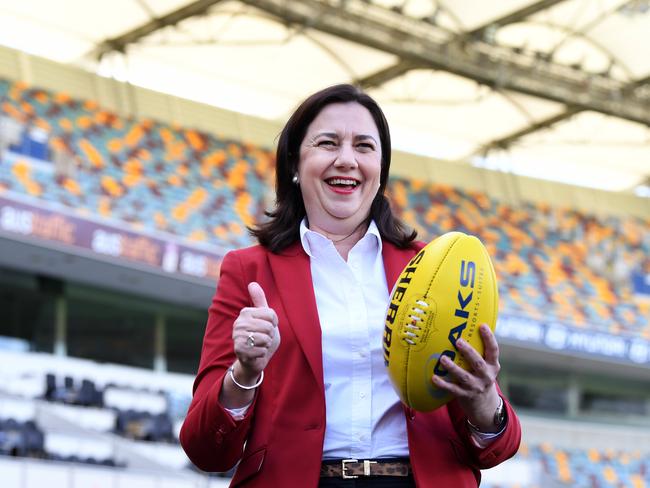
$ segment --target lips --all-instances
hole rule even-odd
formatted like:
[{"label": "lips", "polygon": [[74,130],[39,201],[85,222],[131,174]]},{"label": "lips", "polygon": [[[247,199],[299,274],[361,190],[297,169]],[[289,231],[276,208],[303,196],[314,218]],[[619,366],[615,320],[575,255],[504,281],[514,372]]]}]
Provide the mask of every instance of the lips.
[{"label": "lips", "polygon": [[359,181],[353,178],[345,177],[332,177],[326,179],[325,182],[331,187],[335,189],[347,190],[351,190],[357,187],[360,183]]}]

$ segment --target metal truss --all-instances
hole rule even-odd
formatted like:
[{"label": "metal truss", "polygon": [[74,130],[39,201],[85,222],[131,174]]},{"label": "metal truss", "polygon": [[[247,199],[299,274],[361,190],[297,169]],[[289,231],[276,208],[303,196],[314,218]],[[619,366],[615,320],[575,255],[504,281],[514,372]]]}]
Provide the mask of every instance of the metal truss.
[{"label": "metal truss", "polygon": [[[483,37],[484,33],[492,27],[500,28],[506,25],[519,22],[539,12],[547,9],[566,0],[540,0],[519,10],[510,13],[500,18],[490,20],[489,22],[479,27],[467,32],[458,35],[450,42],[466,42],[467,39],[477,39]],[[355,82],[363,88],[372,88],[378,86],[404,74],[413,69],[421,68],[426,69],[427,65],[419,65],[406,60],[400,60],[396,64],[360,79]]]},{"label": "metal truss", "polygon": [[101,59],[105,54],[112,52],[125,52],[127,46],[134,43],[158,30],[168,26],[175,25],[188,18],[204,14],[214,5],[221,2],[223,0],[198,0],[161,17],[154,18],[150,21],[127,32],[113,38],[105,40],[98,45],[93,53],[97,59]]},{"label": "metal truss", "polygon": [[355,0],[239,0],[262,10],[284,22],[318,30],[366,46],[396,55],[403,60],[420,66],[449,72],[471,79],[499,90],[509,90],[561,103],[582,110],[591,110],[650,126],[650,99],[635,90],[627,90],[624,83],[605,74],[587,73],[578,68],[559,64],[534,54],[494,44],[482,39],[464,38],[462,42],[450,42],[448,33],[435,26],[374,5],[366,1]]}]

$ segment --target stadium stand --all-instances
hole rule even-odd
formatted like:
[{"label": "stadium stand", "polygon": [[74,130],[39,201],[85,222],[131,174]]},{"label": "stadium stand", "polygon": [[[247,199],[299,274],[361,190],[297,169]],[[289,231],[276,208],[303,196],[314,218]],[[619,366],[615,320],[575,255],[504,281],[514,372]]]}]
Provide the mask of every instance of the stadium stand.
[{"label": "stadium stand", "polygon": [[[10,190],[64,205],[88,213],[154,230],[161,230],[195,241],[217,241],[225,247],[239,247],[251,243],[245,228],[261,217],[264,207],[262,196],[266,193],[272,168],[272,157],[270,153],[254,146],[221,139],[201,131],[171,126],[149,120],[128,120],[102,109],[94,102],[77,100],[64,93],[55,94],[20,83],[11,83],[0,79],[1,115],[5,120],[22,127],[21,137],[4,144],[18,156],[4,161],[0,179],[0,189]],[[29,164],[33,161],[52,160],[54,164]],[[38,136],[29,135],[37,129]],[[42,147],[44,137],[48,145]]]},{"label": "stadium stand", "polygon": [[[61,171],[43,164],[30,164],[21,154],[40,160],[44,150],[24,141],[8,146],[17,152],[16,157],[4,159],[0,176],[0,188],[26,194],[99,216],[154,230],[163,230],[194,241],[213,242],[227,249],[253,244],[244,228],[262,216],[273,156],[260,148],[219,139],[207,133],[146,120],[125,120],[90,101],[79,101],[63,93],[54,94],[19,83],[0,80],[1,113],[22,125],[25,134],[34,127],[48,133],[48,155],[67,155],[75,159],[74,172]],[[536,319],[552,317],[578,327],[650,337],[650,304],[633,298],[630,270],[645,266],[650,252],[650,220],[631,217],[598,217],[571,210],[524,202],[516,209],[480,193],[418,181],[393,178],[389,190],[398,213],[427,240],[453,229],[475,234],[484,241],[495,262],[501,288],[502,310]]]},{"label": "stadium stand", "polygon": [[[193,241],[214,243],[228,249],[253,243],[244,228],[262,216],[274,161],[269,151],[198,131],[149,120],[130,120],[103,109],[94,103],[0,79],[0,190],[25,195],[67,207],[79,213],[151,230],[167,232]],[[579,328],[650,339],[650,303],[634,297],[629,276],[633,268],[648,269],[650,252],[650,218],[596,216],[573,210],[526,202],[514,207],[477,192],[404,178],[392,178],[388,189],[396,212],[426,240],[453,229],[475,234],[483,240],[494,260],[499,281],[502,312],[542,320],[553,318]],[[194,472],[177,443],[178,431],[189,400],[192,377],[32,352],[25,348],[0,351],[0,455],[102,466]],[[600,487],[650,487],[650,463],[646,451],[585,449],[546,443],[525,443],[516,459],[538,466],[545,486]],[[518,484],[497,484],[487,481],[482,486],[497,488]]]},{"label": "stadium stand", "polygon": [[500,288],[501,311],[541,320],[552,318],[582,328],[650,338],[650,304],[633,297],[630,269],[641,266],[650,254],[650,219],[610,217],[605,219],[571,210],[524,202],[517,208],[503,204],[483,194],[440,185],[394,178],[389,189],[396,212],[426,240],[453,229],[477,235],[485,244],[494,261]]},{"label": "stadium stand", "polygon": [[[639,488],[649,486],[650,480],[650,462],[647,457],[638,451],[620,451],[595,449],[568,449],[546,444],[535,445],[531,446],[524,444],[520,448],[517,458],[529,461],[541,467],[542,477],[547,480],[539,488],[551,486],[555,487],[594,488],[624,487]],[[499,488],[499,485],[487,483],[481,485],[488,488]]]},{"label": "stadium stand", "polygon": [[[0,358],[2,369],[0,388],[0,452],[7,455],[115,466],[160,464],[180,469],[188,468],[189,464],[178,444],[178,434],[186,406],[189,405],[192,376],[168,373],[158,374],[151,371],[78,359],[57,357],[50,354],[1,351]],[[124,454],[115,444],[115,436],[121,437],[127,450],[135,450],[145,461],[134,461],[133,456]],[[177,403],[181,397],[185,406],[181,409],[172,410],[172,396]]]},{"label": "stadium stand", "polygon": [[[190,375],[161,374],[146,370],[36,353],[21,353],[2,350],[0,357],[2,376],[0,384],[0,455],[79,463],[107,467],[154,467],[183,472],[194,472],[176,441],[182,417],[176,417],[173,429],[167,423],[162,437],[137,435],[138,428],[119,428],[121,414],[127,411],[163,412],[171,418],[168,399],[173,392],[189,401]],[[589,488],[650,487],[650,458],[642,451],[637,449],[573,448],[543,442],[538,444],[523,443],[515,460],[539,468],[542,484],[524,486]],[[124,383],[118,387],[108,383],[98,389],[104,392],[105,401],[102,407],[74,405],[47,397],[52,374],[69,374],[74,370],[82,371],[100,385],[110,377],[121,378]],[[519,486],[515,480],[507,484],[490,483],[489,479],[480,486],[491,488]],[[33,386],[17,389],[26,379],[29,386],[41,381],[42,387],[38,392]],[[115,435],[122,439],[120,445],[115,442]],[[66,401],[75,397],[64,395]],[[45,397],[39,398],[39,393],[45,393]],[[123,410],[130,406],[138,409]]]}]

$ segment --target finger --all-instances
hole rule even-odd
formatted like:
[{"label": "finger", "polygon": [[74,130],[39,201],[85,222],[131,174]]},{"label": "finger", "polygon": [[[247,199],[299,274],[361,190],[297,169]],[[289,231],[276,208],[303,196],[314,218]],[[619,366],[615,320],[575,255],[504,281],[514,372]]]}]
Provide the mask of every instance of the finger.
[{"label": "finger", "polygon": [[249,349],[245,352],[240,352],[237,356],[239,361],[243,364],[249,366],[254,366],[256,361],[266,358],[268,350],[261,348],[252,348],[254,349]]},{"label": "finger", "polygon": [[253,361],[267,356],[268,352],[268,349],[264,347],[256,347],[250,348],[247,346],[243,346],[246,348],[245,352],[240,355],[246,359],[244,360]]},{"label": "finger", "polygon": [[467,385],[468,387],[474,383],[474,376],[470,372],[465,370],[452,361],[448,356],[443,356],[440,361],[449,374],[453,379],[454,383],[458,384]]},{"label": "finger", "polygon": [[457,340],[456,347],[463,356],[472,369],[478,376],[487,378],[488,374],[486,361],[484,359],[468,342],[461,338]]},{"label": "finger", "polygon": [[435,387],[442,389],[458,397],[465,397],[469,396],[468,392],[456,384],[449,381],[447,381],[440,377],[433,375],[432,381]]},{"label": "finger", "polygon": [[[244,347],[248,347],[249,349],[264,348],[268,349],[271,344],[272,340],[271,336],[267,334],[258,332],[251,332],[240,336],[240,339],[244,345]],[[254,345],[252,348],[249,344],[249,336],[252,340]]]},{"label": "finger", "polygon": [[495,336],[490,328],[487,324],[481,324],[479,330],[483,340],[484,346],[484,353],[485,361],[489,364],[498,365],[499,361],[499,349],[497,341]]},{"label": "finger", "polygon": [[265,294],[261,286],[256,282],[250,282],[248,288],[249,294],[254,307],[259,307],[268,308],[268,305]]},{"label": "finger", "polygon": [[273,336],[275,329],[270,320],[263,318],[247,318],[245,319],[238,319],[235,323],[233,334],[235,336],[242,335],[246,336],[252,332],[256,332]]},{"label": "finger", "polygon": [[274,310],[270,308],[266,308],[246,307],[240,312],[248,317],[260,319],[264,320],[268,322],[273,326],[277,326],[277,316]]},{"label": "finger", "polygon": [[269,347],[266,345],[271,343],[271,341],[256,334],[254,336],[254,344],[251,345],[247,337],[243,337],[237,340],[235,346],[235,351],[238,357],[242,358],[255,359],[267,355],[269,351]]}]

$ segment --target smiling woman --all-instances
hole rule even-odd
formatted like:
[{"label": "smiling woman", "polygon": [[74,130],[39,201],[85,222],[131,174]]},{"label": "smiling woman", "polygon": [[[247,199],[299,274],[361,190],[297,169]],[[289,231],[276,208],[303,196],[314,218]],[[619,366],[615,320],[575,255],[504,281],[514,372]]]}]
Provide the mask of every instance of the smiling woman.
[{"label": "smiling woman", "polygon": [[[380,187],[381,159],[381,150],[378,131],[370,113],[366,108],[355,102],[332,104],[324,108],[309,126],[300,149],[300,161],[297,173],[305,207],[309,228],[324,235],[336,243],[337,249],[349,250],[348,242],[357,241],[365,232],[364,224],[367,220],[372,202]],[[346,250],[343,257],[347,258]]]},{"label": "smiling woman", "polygon": [[[362,229],[374,220],[383,238],[400,248],[408,248],[416,235],[393,216],[388,201],[384,195],[388,179],[391,160],[391,141],[389,127],[382,110],[373,99],[352,85],[335,85],[312,95],[303,102],[289,119],[280,136],[277,151],[276,184],[276,208],[267,214],[271,219],[251,231],[262,245],[274,252],[280,252],[300,238],[300,223],[306,215],[308,221],[316,217],[307,215],[306,209],[307,201],[316,198],[314,181],[302,181],[305,163],[311,167],[311,161],[322,166],[322,171],[328,171],[313,177],[326,184],[323,178],[345,177],[354,179],[357,184],[366,183],[360,190],[347,188],[353,195],[363,195],[364,206],[358,208],[360,229],[350,223],[355,219],[349,219],[345,222],[331,220],[333,227],[322,229],[336,240]],[[378,179],[372,184],[363,180],[371,165],[380,165]],[[346,189],[339,181],[337,189],[343,199]],[[325,187],[316,195],[323,196]],[[334,181],[328,181],[332,187]]]},{"label": "smiling woman", "polygon": [[[499,368],[497,342],[488,328],[482,336],[488,359],[483,359],[472,346],[458,343],[458,351],[474,366],[454,384],[436,385],[459,397],[433,412],[416,412],[401,403],[390,382],[383,360],[382,337],[389,292],[402,270],[425,244],[414,240],[415,234],[394,217],[384,193],[390,166],[391,147],[389,129],[381,109],[372,98],[351,85],[337,85],[315,93],[300,105],[283,129],[277,148],[276,205],[266,222],[251,230],[261,245],[228,253],[222,262],[221,273],[208,320],[194,394],[180,437],[183,448],[199,469],[223,472],[238,464],[231,486],[372,487],[412,488],[416,486],[477,487],[481,469],[491,467],[516,453],[520,437],[519,421],[494,381]],[[468,423],[471,418],[484,432]]]}]

